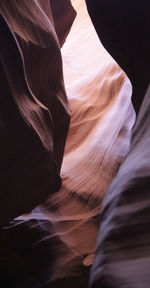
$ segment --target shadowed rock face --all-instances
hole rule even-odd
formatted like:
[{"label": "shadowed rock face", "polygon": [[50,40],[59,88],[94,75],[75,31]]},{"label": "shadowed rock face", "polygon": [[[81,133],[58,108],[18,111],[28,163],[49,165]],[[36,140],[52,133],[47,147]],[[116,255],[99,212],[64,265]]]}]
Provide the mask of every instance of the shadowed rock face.
[{"label": "shadowed rock face", "polygon": [[150,41],[148,36],[149,34],[150,20],[149,16],[150,4],[148,0],[142,1],[134,1],[126,0],[128,1],[113,0],[115,1],[105,0],[100,1],[98,0],[86,0],[88,10],[96,30],[100,39],[104,46],[121,67],[127,74],[131,81],[133,86],[133,93],[132,100],[136,111],[138,112],[144,95],[148,86],[150,77]]},{"label": "shadowed rock face", "polygon": [[63,45],[68,34],[70,30],[74,20],[76,16],[76,13],[74,9],[71,4],[71,1],[69,0],[50,0],[51,7],[54,23],[55,27],[60,43],[61,47]]},{"label": "shadowed rock face", "polygon": [[[27,213],[37,205],[41,203],[49,194],[59,190],[61,183],[59,174],[61,166],[66,138],[69,126],[70,112],[63,81],[62,63],[60,50],[54,29],[49,33],[37,25],[32,23],[31,34],[33,33],[32,28],[35,29],[38,36],[45,41],[44,46],[35,43],[31,41],[27,42],[11,28],[8,17],[2,13],[0,20],[1,31],[0,56],[0,87],[1,91],[0,104],[0,128],[1,132],[0,153],[0,171],[1,175],[0,184],[0,226],[6,225],[9,221],[23,213]],[[28,21],[26,17],[24,21]]]}]

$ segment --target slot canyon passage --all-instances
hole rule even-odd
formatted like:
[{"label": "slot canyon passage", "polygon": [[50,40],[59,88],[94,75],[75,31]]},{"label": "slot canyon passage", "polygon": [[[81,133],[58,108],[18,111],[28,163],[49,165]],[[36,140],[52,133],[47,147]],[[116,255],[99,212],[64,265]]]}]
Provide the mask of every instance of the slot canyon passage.
[{"label": "slot canyon passage", "polygon": [[[42,252],[46,257],[51,257],[51,253],[47,256],[47,251],[42,248],[38,250],[35,246],[40,246],[55,251],[55,255],[54,266],[46,270],[49,274],[46,281],[51,281],[71,275],[82,275],[81,266],[86,269],[86,267],[90,267],[93,261],[99,225],[99,215],[103,198],[108,188],[120,165],[124,159],[129,149],[131,137],[131,131],[135,121],[135,113],[131,101],[132,87],[130,82],[126,75],[106,51],[100,42],[93,26],[87,12],[86,5],[84,0],[72,0],[72,4],[77,12],[77,14],[70,32],[61,50],[62,54],[64,75],[64,79],[71,110],[71,123],[65,149],[63,162],[61,170],[62,184],[60,191],[50,196],[45,203],[35,208],[30,214],[26,214],[16,218],[12,224],[15,230],[16,235],[22,232],[22,237],[27,237],[27,233],[32,239],[35,232],[36,245],[33,245],[35,250],[32,255],[32,262],[29,255],[27,261],[31,261],[35,268],[34,274],[39,273],[39,267],[35,265],[36,261],[40,262]],[[42,224],[43,226],[41,232],[41,236],[38,236]],[[50,262],[45,260],[46,264]]]},{"label": "slot canyon passage", "polygon": [[129,80],[124,73],[107,52],[101,44],[92,24],[87,12],[84,0],[75,0],[71,2],[78,13],[62,50],[65,85],[71,108],[71,121],[61,172],[61,176],[63,181],[62,187],[59,192],[49,198],[45,204],[35,209],[30,215],[23,217],[23,219],[45,219],[53,223],[55,233],[58,234],[64,246],[62,249],[62,258],[58,258],[57,267],[55,271],[55,277],[63,276],[69,272],[76,273],[76,267],[82,262],[87,266],[92,264],[95,249],[99,223],[99,215],[102,199],[127,152],[130,144],[131,130],[134,124],[135,119],[135,115],[131,100],[132,87]]}]

